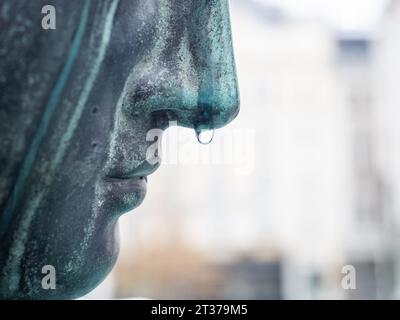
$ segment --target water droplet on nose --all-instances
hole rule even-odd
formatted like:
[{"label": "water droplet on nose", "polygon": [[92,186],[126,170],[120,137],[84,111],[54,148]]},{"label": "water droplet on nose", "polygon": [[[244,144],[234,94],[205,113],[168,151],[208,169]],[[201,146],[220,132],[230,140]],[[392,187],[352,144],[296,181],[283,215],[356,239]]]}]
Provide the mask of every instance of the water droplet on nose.
[{"label": "water droplet on nose", "polygon": [[207,130],[202,129],[204,130],[196,130],[196,134],[197,138],[200,143],[205,145],[211,143],[212,139],[213,141],[214,134],[214,130],[210,130],[206,129]]}]

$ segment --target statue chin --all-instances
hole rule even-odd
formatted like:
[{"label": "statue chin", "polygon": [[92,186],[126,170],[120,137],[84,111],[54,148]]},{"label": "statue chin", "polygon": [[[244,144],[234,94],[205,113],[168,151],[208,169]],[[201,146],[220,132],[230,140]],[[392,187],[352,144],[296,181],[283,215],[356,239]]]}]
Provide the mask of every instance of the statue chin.
[{"label": "statue chin", "polygon": [[[95,247],[91,248],[86,255],[81,255],[79,263],[82,267],[77,268],[72,272],[69,270],[70,266],[68,263],[60,267],[63,271],[65,276],[60,277],[60,275],[57,276],[57,286],[55,290],[45,290],[48,292],[43,292],[42,299],[75,299],[84,296],[97,287],[107,276],[111,271],[117,261],[119,250],[118,226],[116,222],[114,225],[109,227],[114,231],[108,231],[97,238]],[[38,297],[35,294],[35,299]]]},{"label": "statue chin", "polygon": [[[22,263],[17,274],[14,269],[11,277],[3,278],[0,289],[0,299],[76,299],[88,293],[101,283],[106,277],[112,269],[117,259],[119,251],[118,234],[118,226],[116,222],[109,224],[107,230],[96,230],[88,244],[82,242],[82,246],[88,245],[83,254],[81,251],[82,247],[75,250],[68,249],[68,245],[65,247],[58,243],[48,247],[33,256],[28,252],[22,259]],[[55,285],[51,288],[51,274],[46,266],[51,267],[54,272]],[[0,266],[5,270],[9,266]],[[53,252],[50,256],[48,252]],[[48,260],[52,263],[48,265]]]},{"label": "statue chin", "polygon": [[[65,277],[57,278],[57,286],[55,290],[44,290],[37,292],[33,295],[22,296],[18,299],[41,299],[45,300],[60,299],[77,299],[87,294],[97,287],[107,276],[111,271],[117,260],[118,254],[118,249],[112,253],[108,252],[107,256],[102,254],[101,257],[96,259],[92,266],[89,266],[92,260],[90,257],[86,266],[77,272],[72,273],[64,272],[66,273]],[[64,267],[68,270],[68,266]],[[85,260],[85,257],[81,258]]]},{"label": "statue chin", "polygon": [[[65,276],[61,277],[57,276],[57,286],[55,290],[43,290],[34,295],[33,299],[61,299],[77,299],[87,294],[97,287],[107,276],[111,271],[117,261],[119,250],[117,239],[105,239],[102,243],[98,243],[100,248],[96,251],[92,251],[88,256],[84,256],[80,258],[87,261],[82,262],[85,266],[73,272],[68,272],[69,266],[68,264],[63,267],[64,269]],[[22,297],[25,298],[32,298],[30,297]],[[109,247],[113,244],[113,247]]]}]

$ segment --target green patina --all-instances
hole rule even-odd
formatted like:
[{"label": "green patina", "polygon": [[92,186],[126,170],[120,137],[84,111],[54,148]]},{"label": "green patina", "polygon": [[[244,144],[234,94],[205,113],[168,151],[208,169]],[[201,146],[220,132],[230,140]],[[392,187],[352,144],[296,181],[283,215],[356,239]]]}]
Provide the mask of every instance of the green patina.
[{"label": "green patina", "polygon": [[[116,223],[120,215],[136,207],[142,202],[145,191],[141,177],[156,169],[147,163],[146,150],[153,142],[146,139],[147,133],[153,128],[166,129],[171,121],[197,131],[220,128],[232,120],[238,112],[238,94],[230,27],[228,2],[224,0],[161,0],[157,1],[117,0],[54,1],[58,19],[57,29],[47,33],[36,22],[46,1],[4,0],[0,5],[1,18],[9,10],[24,10],[17,22],[10,19],[2,21],[8,33],[0,33],[0,113],[4,126],[0,127],[1,142],[0,159],[0,271],[0,298],[71,298],[80,296],[95,287],[110,271],[117,257]],[[53,264],[57,271],[57,290],[43,290],[40,285],[42,277],[41,268],[47,264]],[[18,38],[13,35],[22,29],[26,33]],[[23,21],[25,28],[17,27]]]}]

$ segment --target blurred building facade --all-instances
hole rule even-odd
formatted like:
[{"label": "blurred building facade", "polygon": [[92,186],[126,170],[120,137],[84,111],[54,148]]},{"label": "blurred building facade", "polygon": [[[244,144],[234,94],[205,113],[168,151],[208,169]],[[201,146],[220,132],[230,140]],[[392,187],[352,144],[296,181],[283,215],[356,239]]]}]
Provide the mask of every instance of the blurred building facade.
[{"label": "blurred building facade", "polygon": [[349,138],[352,144],[351,150],[353,188],[354,196],[351,214],[347,218],[348,229],[344,239],[346,243],[345,249],[346,263],[355,267],[358,275],[358,289],[347,291],[346,298],[359,299],[376,299],[382,292],[378,292],[378,284],[377,269],[380,265],[379,252],[382,247],[382,214],[383,188],[381,176],[376,167],[376,145],[374,140],[373,101],[373,48],[374,43],[370,35],[356,34],[339,35],[337,52],[338,70],[342,80],[342,89],[346,97],[351,125],[351,134]]},{"label": "blurred building facade", "polygon": [[374,122],[374,142],[376,146],[376,168],[381,178],[380,188],[382,196],[382,205],[380,209],[381,214],[382,244],[379,256],[384,266],[378,273],[379,278],[384,279],[385,295],[396,299],[400,298],[400,211],[400,128],[399,124],[400,114],[400,96],[398,76],[400,71],[400,63],[399,59],[400,49],[400,44],[398,40],[400,35],[400,1],[392,0],[388,6],[377,33],[377,39],[374,52],[374,66],[373,70],[374,100],[372,113]]},{"label": "blurred building facade", "polygon": [[345,217],[350,213],[352,202],[349,153],[349,143],[350,127],[348,110],[336,69],[336,45],[334,31],[318,22],[288,19],[282,12],[279,20],[254,19],[255,12],[262,12],[263,7],[239,3],[237,11],[233,10],[233,16],[240,14],[233,25],[239,30],[235,37],[237,60],[241,88],[243,112],[241,121],[246,121],[244,114],[248,111],[254,118],[246,120],[256,126],[258,139],[257,160],[258,168],[254,183],[259,187],[258,195],[252,195],[258,211],[262,208],[260,220],[269,237],[262,240],[266,243],[273,243],[281,254],[282,264],[282,291],[285,298],[321,298],[341,295],[334,272],[342,265],[343,244],[341,240],[345,232]]}]

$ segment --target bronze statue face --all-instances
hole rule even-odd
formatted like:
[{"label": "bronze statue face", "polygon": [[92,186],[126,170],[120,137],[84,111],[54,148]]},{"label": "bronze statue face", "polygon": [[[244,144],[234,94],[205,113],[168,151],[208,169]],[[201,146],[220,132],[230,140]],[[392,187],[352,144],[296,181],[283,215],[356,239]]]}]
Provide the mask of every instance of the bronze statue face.
[{"label": "bronze statue face", "polygon": [[[166,129],[170,121],[197,130],[218,128],[230,122],[238,113],[238,94],[232,47],[227,0],[91,0],[57,1],[3,0],[0,4],[0,281],[0,298],[73,298],[85,294],[101,282],[112,268],[118,253],[116,224],[120,215],[138,206],[146,193],[147,177],[159,166],[148,159],[148,148],[155,142],[146,135],[152,128]],[[56,30],[42,30],[42,6],[52,4],[56,10]],[[54,266],[56,273],[56,289],[43,289],[43,267],[47,265]]]}]

